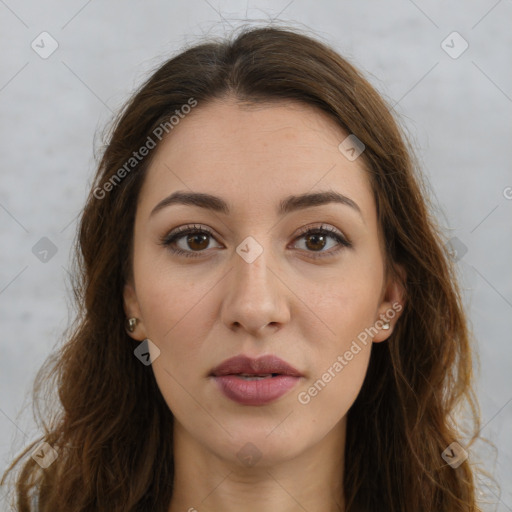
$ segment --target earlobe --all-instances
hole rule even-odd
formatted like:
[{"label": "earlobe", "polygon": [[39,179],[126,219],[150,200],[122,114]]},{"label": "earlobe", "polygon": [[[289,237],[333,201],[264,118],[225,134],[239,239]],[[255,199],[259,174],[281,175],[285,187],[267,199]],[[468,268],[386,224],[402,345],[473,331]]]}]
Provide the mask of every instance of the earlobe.
[{"label": "earlobe", "polygon": [[404,268],[397,264],[395,267],[399,275],[390,278],[384,292],[384,297],[379,307],[378,317],[375,323],[375,327],[378,331],[373,340],[375,342],[381,342],[387,340],[391,335],[404,309],[405,297],[405,293],[406,273]]},{"label": "earlobe", "polygon": [[134,339],[138,341],[146,338],[145,328],[144,327],[136,293],[133,283],[128,282],[124,285],[123,296],[123,304],[126,317],[123,321],[127,334]]}]

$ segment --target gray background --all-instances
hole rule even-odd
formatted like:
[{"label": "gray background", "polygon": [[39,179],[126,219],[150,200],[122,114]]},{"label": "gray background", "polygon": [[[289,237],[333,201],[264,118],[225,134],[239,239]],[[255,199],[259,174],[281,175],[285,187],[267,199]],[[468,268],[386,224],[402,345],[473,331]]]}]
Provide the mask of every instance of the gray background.
[{"label": "gray background", "polygon": [[[247,20],[259,25],[275,18],[298,28],[309,28],[357,65],[395,108],[411,138],[431,188],[435,212],[457,254],[464,299],[476,338],[481,364],[476,383],[482,411],[482,434],[495,444],[496,451],[482,444],[469,454],[472,461],[478,453],[501,486],[501,495],[491,482],[482,482],[483,498],[494,503],[485,510],[512,511],[512,335],[512,215],[512,130],[512,0],[447,2],[410,0],[309,2],[302,0],[244,2],[207,0],[167,2],[125,0],[48,2],[0,0],[0,105],[2,150],[0,154],[0,311],[1,317],[0,358],[0,472],[11,458],[40,433],[32,422],[30,392],[35,373],[60,339],[73,314],[67,274],[77,215],[85,199],[95,166],[93,148],[101,145],[100,131],[133,90],[156,65],[205,34],[222,35]],[[46,236],[58,249],[55,255],[34,254],[33,247]],[[51,48],[48,36],[38,36],[45,30],[58,42],[58,49],[46,59],[30,47],[33,40],[41,53]],[[452,36],[443,42],[455,30],[470,46],[455,59],[444,50],[458,53],[464,47]]]}]

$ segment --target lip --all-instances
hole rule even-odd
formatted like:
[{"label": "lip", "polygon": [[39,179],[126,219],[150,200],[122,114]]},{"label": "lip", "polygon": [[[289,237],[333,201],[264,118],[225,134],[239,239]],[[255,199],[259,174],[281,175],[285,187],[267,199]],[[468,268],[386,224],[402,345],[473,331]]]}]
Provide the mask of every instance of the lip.
[{"label": "lip", "polygon": [[[255,359],[242,355],[238,355],[223,362],[212,370],[210,375],[217,384],[221,392],[228,398],[242,405],[263,405],[273,402],[285,394],[296,385],[303,376],[296,368],[274,355],[266,355]],[[257,380],[247,380],[240,376],[243,374],[250,375],[263,375],[276,374],[276,375]]]}]

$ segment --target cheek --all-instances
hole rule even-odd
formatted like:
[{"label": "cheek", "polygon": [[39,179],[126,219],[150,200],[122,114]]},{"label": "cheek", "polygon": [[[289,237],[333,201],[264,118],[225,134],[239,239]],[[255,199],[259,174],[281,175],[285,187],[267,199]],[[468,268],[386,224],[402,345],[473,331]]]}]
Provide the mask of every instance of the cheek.
[{"label": "cheek", "polygon": [[313,424],[319,416],[328,424],[332,426],[346,414],[358,395],[365,378],[371,352],[375,316],[379,301],[380,284],[379,273],[375,272],[374,276],[367,275],[358,281],[352,276],[351,280],[342,278],[332,281],[327,289],[310,293],[309,298],[313,313],[322,322],[314,322],[318,331],[304,324],[303,329],[309,341],[310,366],[312,370],[307,383],[298,390],[297,401]]},{"label": "cheek", "polygon": [[210,294],[217,281],[207,276],[198,277],[197,273],[192,276],[190,272],[184,269],[170,269],[170,265],[157,262],[143,270],[141,265],[139,269],[137,291],[147,337],[159,348],[160,353],[152,365],[158,383],[169,405],[168,397],[176,396],[187,389],[192,389],[199,374],[204,371],[208,356],[204,354],[204,340],[208,338],[212,323],[212,314]]},{"label": "cheek", "polygon": [[309,286],[306,299],[310,310],[309,317],[318,319],[314,324],[319,330],[314,333],[313,322],[302,323],[303,329],[309,329],[309,337],[315,340],[311,347],[318,347],[324,361],[326,357],[332,357],[348,349],[352,340],[356,338],[375,323],[381,289],[382,279],[380,272],[373,273],[369,271],[356,274],[340,273],[325,281],[317,286]]},{"label": "cheek", "polygon": [[148,293],[143,314],[148,327],[147,335],[158,347],[161,352],[151,365],[160,391],[170,410],[179,418],[189,415],[207,420],[201,416],[206,412],[199,404],[190,398],[194,395],[205,364],[203,343],[209,332],[206,317],[203,313],[205,303],[200,300],[204,293],[188,289],[181,290],[181,284],[175,287],[173,282],[167,287],[161,278]]},{"label": "cheek", "polygon": [[148,253],[147,257],[142,255],[135,270],[137,291],[142,316],[145,324],[147,336],[158,344],[165,344],[169,338],[176,338],[178,331],[182,340],[184,331],[188,337],[194,338],[194,332],[199,325],[197,320],[204,318],[204,306],[207,302],[208,293],[215,285],[216,281],[212,275],[205,271],[198,272],[197,267],[193,265],[188,268],[172,265],[168,255],[164,254],[153,255]]},{"label": "cheek", "polygon": [[[198,374],[208,359],[202,352],[204,341],[208,336],[211,326],[211,322],[205,310],[206,302],[200,300],[204,293],[197,296],[189,291],[186,296],[176,297],[174,293],[154,294],[146,303],[146,311],[144,317],[147,326],[147,337],[160,348],[160,357],[154,362],[161,365],[175,376],[183,375],[180,379],[184,385],[188,375]],[[188,371],[193,368],[193,372]]]},{"label": "cheek", "polygon": [[360,350],[351,361],[333,362],[322,370],[317,379],[310,382],[307,388],[300,390],[296,398],[297,404],[295,408],[297,416],[301,418],[300,425],[302,431],[312,438],[319,440],[322,436],[336,428],[347,414],[360,392],[367,370],[371,348],[369,344]]},{"label": "cheek", "polygon": [[345,416],[360,392],[367,371],[372,345],[372,337],[365,330],[373,325],[379,297],[379,276],[367,273],[348,276],[342,274],[332,279],[327,287],[312,292],[309,296],[312,311],[323,322],[316,322],[317,331],[303,323],[303,330],[310,330],[307,334],[311,373],[307,382],[297,392],[296,401],[300,412],[312,428],[321,420],[325,428],[331,428]]},{"label": "cheek", "polygon": [[356,342],[348,345],[345,350],[341,351],[333,358],[325,362],[321,370],[302,388],[297,392],[297,402],[304,408],[304,412],[308,411],[308,416],[315,418],[322,417],[326,423],[333,425],[341,419],[347,412],[357,397],[364,381],[371,351],[371,343],[365,344]]}]

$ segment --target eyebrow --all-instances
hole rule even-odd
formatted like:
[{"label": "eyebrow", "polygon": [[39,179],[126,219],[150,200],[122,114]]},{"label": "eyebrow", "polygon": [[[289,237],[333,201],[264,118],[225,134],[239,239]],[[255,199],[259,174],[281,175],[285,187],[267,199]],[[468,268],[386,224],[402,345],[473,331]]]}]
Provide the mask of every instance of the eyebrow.
[{"label": "eyebrow", "polygon": [[[314,193],[307,193],[300,195],[292,195],[287,197],[280,202],[277,211],[278,215],[282,216],[291,212],[311,207],[319,206],[333,203],[345,205],[350,207],[358,213],[364,221],[361,210],[357,204],[350,198],[340,193],[333,191],[323,191]],[[167,207],[175,204],[190,205],[229,215],[230,213],[230,208],[227,202],[221,198],[210,194],[204,193],[184,191],[177,191],[160,201],[150,213],[150,217]]]}]

